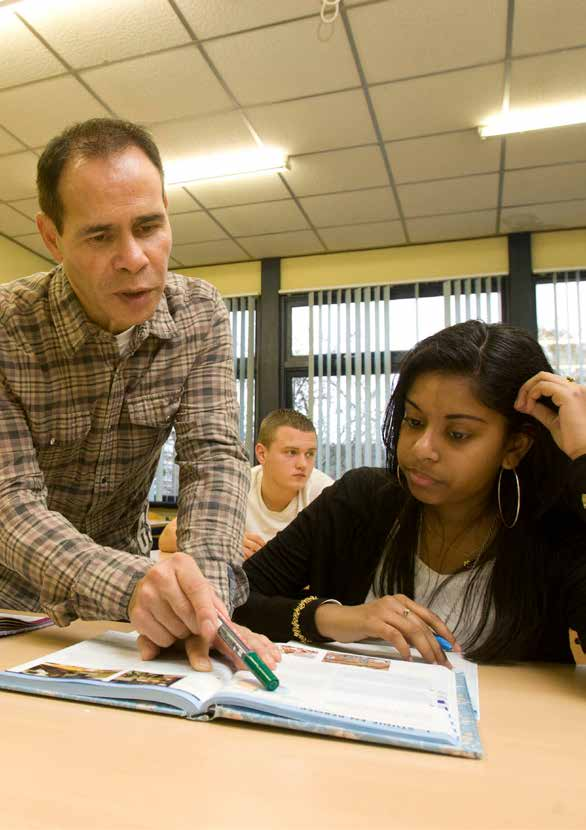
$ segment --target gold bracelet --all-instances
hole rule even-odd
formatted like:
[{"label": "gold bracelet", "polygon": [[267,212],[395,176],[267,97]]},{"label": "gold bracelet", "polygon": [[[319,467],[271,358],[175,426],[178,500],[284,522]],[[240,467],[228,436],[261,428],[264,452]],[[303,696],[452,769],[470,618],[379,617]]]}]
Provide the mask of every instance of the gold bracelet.
[{"label": "gold bracelet", "polygon": [[292,620],[292,630],[294,637],[301,642],[306,644],[310,642],[302,633],[299,623],[299,617],[304,608],[311,602],[319,598],[316,596],[309,596],[300,601],[293,611]]}]

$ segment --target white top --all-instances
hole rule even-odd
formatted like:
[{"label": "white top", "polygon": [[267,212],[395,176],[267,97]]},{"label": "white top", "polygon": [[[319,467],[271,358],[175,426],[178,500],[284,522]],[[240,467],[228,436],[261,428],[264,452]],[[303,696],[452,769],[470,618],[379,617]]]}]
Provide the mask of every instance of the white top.
[{"label": "white top", "polygon": [[268,508],[262,499],[261,488],[263,469],[262,465],[257,465],[251,469],[251,483],[248,500],[246,523],[246,531],[259,534],[267,542],[283,529],[311,502],[327,487],[334,483],[334,480],[322,472],[314,468],[306,484],[282,511],[273,511]]},{"label": "white top", "polygon": [[131,327],[115,336],[119,351],[121,357],[125,357],[128,353],[130,349],[130,343],[134,329],[137,327],[132,325]]},{"label": "white top", "polygon": [[[477,579],[475,588],[476,602],[469,604],[466,615],[461,617],[463,602],[468,582],[474,572],[473,570],[467,570],[454,575],[430,602],[430,600],[435,589],[446,581],[450,575],[437,573],[417,556],[415,564],[414,598],[417,603],[428,608],[438,615],[460,642],[464,642],[475,629],[480,620],[486,587],[492,568],[492,563],[486,565]],[[492,610],[487,621],[486,631],[474,642],[477,644],[484,640],[494,623],[494,610]],[[370,602],[378,597],[372,586],[364,602]]]}]

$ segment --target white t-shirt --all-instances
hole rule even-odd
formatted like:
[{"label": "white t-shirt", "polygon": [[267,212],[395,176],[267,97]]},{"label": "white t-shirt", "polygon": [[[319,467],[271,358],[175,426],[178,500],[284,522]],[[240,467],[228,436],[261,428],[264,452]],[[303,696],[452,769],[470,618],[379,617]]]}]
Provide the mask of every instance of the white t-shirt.
[{"label": "white t-shirt", "polygon": [[133,332],[136,327],[134,325],[126,330],[116,335],[115,336],[119,351],[121,357],[125,357],[129,353],[130,349],[130,342],[132,338]]},{"label": "white t-shirt", "polygon": [[284,510],[278,512],[269,510],[262,498],[261,487],[263,472],[263,465],[257,465],[251,469],[251,483],[247,505],[246,532],[259,534],[267,542],[283,529],[311,502],[327,487],[334,483],[334,480],[322,472],[314,468],[306,484],[291,501]]}]

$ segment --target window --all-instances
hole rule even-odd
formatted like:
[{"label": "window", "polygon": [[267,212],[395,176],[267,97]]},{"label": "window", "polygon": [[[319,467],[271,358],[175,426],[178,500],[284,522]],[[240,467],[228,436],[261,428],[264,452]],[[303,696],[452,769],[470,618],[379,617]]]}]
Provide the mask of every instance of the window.
[{"label": "window", "polygon": [[[250,459],[252,459],[254,450],[255,384],[256,301],[255,295],[225,299],[225,303],[229,313],[234,353],[234,372],[236,380],[236,392],[239,409],[240,438]],[[176,503],[179,490],[179,467],[174,463],[175,455],[175,434],[174,429],[162,449],[156,473],[149,494],[149,502],[154,503]]]},{"label": "window", "polygon": [[285,377],[286,405],[302,412],[313,419],[318,435],[317,467],[336,478],[347,470],[361,465],[384,466],[385,459],[381,436],[382,421],[402,357],[416,342],[448,325],[468,319],[481,318],[490,323],[502,320],[500,276],[429,283],[340,289],[287,296],[285,300],[286,340]]},{"label": "window", "polygon": [[555,371],[560,374],[574,377],[578,382],[586,382],[586,271],[575,271],[546,274],[537,278],[536,285],[536,297],[539,341]]}]

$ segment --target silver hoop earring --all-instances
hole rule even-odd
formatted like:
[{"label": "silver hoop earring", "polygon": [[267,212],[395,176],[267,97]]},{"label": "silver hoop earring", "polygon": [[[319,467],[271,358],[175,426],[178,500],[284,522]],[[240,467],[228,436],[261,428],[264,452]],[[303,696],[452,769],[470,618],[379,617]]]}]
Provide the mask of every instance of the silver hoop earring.
[{"label": "silver hoop earring", "polygon": [[400,464],[397,464],[396,473],[397,480],[399,485],[402,489],[404,489],[403,484],[401,480],[401,469],[399,465]]},{"label": "silver hoop earring", "polygon": [[501,500],[501,485],[503,472],[505,468],[501,467],[498,480],[497,493],[498,506],[500,518],[504,526],[509,529],[513,528],[516,524],[519,518],[521,503],[521,493],[519,477],[514,468],[510,469],[515,477],[517,497],[516,500],[516,509],[514,519],[511,524],[507,524],[504,517]]}]

